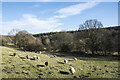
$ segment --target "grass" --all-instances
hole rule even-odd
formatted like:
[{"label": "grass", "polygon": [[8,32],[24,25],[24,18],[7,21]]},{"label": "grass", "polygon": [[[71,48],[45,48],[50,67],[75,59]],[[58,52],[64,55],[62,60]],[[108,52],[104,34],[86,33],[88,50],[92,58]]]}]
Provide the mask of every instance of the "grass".
[{"label": "grass", "polygon": [[[80,57],[80,55],[69,54],[61,53],[54,53],[44,52],[41,54],[36,53],[32,52],[25,52],[20,50],[13,47],[6,47],[0,46],[0,47],[2,50],[2,77],[5,78],[75,78],[73,77],[82,78],[118,78],[118,77],[120,74],[119,72],[118,74],[118,64],[119,62],[115,56],[114,60],[113,58],[99,57]],[[40,57],[40,59],[36,60],[25,59],[27,58],[25,57],[28,53],[29,54],[31,58],[35,55]],[[72,75],[69,71],[70,66],[74,67],[76,71],[75,74]],[[48,67],[47,65],[46,67],[44,64],[47,60],[49,63]],[[68,61],[68,63],[66,64],[64,64],[64,59],[67,59]],[[12,57],[13,53],[17,53],[17,56],[13,56]],[[57,55],[57,57],[53,57],[52,53]],[[76,62],[74,59],[74,57],[77,57],[78,59]]]}]

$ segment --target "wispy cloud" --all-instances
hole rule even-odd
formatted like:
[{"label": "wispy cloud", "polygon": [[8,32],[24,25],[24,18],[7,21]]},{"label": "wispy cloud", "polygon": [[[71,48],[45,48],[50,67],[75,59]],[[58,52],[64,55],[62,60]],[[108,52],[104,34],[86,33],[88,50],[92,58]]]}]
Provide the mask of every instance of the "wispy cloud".
[{"label": "wispy cloud", "polygon": [[39,4],[36,4],[32,6],[35,7],[35,8],[41,6]]},{"label": "wispy cloud", "polygon": [[7,22],[3,22],[3,30],[8,29],[6,30],[10,29],[8,30],[19,28],[20,29],[24,29],[28,31],[34,30],[32,31],[36,30],[43,31],[44,30],[48,31],[56,27],[57,26],[59,26],[63,24],[57,21],[59,20],[53,19],[42,20],[38,19],[38,17],[37,16],[29,14],[24,14],[20,20],[16,20]]},{"label": "wispy cloud", "polygon": [[57,13],[60,15],[55,15],[54,18],[64,18],[75,15],[79,14],[83,11],[87,9],[91,8],[97,5],[99,3],[97,2],[98,3],[94,2],[88,2],[86,3],[74,5],[64,8],[61,9],[56,12]]},{"label": "wispy cloud", "polygon": [[[60,18],[67,18],[67,17],[79,14],[83,11],[87,9],[91,8],[97,5],[99,3],[92,2],[88,2],[86,3],[79,4],[73,5],[65,8],[59,9],[61,10],[56,11],[57,14],[53,16],[48,18],[49,19],[42,20],[37,17],[37,16],[29,14],[24,14],[19,20],[15,20],[7,22],[3,22],[3,30],[4,32],[9,29],[9,30],[14,29],[24,29],[31,32],[34,31],[39,30],[40,33],[40,31],[44,32],[53,31],[51,30],[55,31],[56,30],[54,29],[57,28],[57,30],[56,31],[60,31],[60,29],[58,29],[57,27],[61,26],[62,25],[64,24],[60,22]],[[34,7],[38,7],[38,5],[34,5]]]}]

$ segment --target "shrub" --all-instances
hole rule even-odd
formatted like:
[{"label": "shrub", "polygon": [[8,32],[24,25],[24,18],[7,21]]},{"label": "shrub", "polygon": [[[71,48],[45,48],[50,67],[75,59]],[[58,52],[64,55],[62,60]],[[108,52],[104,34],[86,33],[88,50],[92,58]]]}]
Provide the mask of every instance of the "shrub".
[{"label": "shrub", "polygon": [[32,51],[36,51],[43,50],[43,46],[40,40],[41,39],[38,39],[32,36],[32,34],[21,32],[19,32],[15,37],[14,44],[21,49],[26,50]]}]

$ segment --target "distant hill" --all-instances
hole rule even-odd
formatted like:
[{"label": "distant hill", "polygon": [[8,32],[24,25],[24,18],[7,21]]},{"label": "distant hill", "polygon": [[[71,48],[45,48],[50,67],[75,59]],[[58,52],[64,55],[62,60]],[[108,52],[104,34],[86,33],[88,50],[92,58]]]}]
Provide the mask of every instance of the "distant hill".
[{"label": "distant hill", "polygon": [[[65,32],[70,33],[79,32],[79,30],[75,30],[77,31],[68,31],[56,32],[51,32],[45,33],[33,34],[34,37],[45,36],[52,35],[57,33],[61,33]],[[14,29],[10,31],[7,36],[13,36],[17,34],[20,30]],[[115,26],[111,27],[107,27],[102,29],[116,30],[116,31],[119,30],[120,30],[120,26]],[[27,33],[27,31],[23,30],[22,31]]]},{"label": "distant hill", "polygon": [[[70,33],[79,32],[81,30],[77,30],[75,31],[68,31],[56,32],[51,32],[45,33],[33,34],[34,37],[45,36],[52,35],[57,33],[61,33],[65,32]],[[120,30],[120,26],[112,26],[114,27],[108,27],[102,29],[116,30]]]}]

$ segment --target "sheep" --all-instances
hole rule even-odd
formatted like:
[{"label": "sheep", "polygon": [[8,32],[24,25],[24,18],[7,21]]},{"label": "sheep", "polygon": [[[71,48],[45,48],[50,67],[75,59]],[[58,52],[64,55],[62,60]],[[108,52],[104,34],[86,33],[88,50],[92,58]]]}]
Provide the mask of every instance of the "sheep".
[{"label": "sheep", "polygon": [[33,56],[34,61],[36,58],[36,56]]},{"label": "sheep", "polygon": [[39,51],[40,54],[43,52]]},{"label": "sheep", "polygon": [[32,56],[36,58],[38,56]]},{"label": "sheep", "polygon": [[16,56],[16,53],[13,53],[13,56]]},{"label": "sheep", "polygon": [[54,55],[52,56],[56,57],[58,56]]},{"label": "sheep", "polygon": [[26,58],[29,59],[29,55],[27,55]]},{"label": "sheep", "polygon": [[45,65],[48,66],[48,62],[45,62]]},{"label": "sheep", "polygon": [[40,59],[39,55],[38,57],[37,55],[37,59]]},{"label": "sheep", "polygon": [[77,58],[74,58],[74,60],[77,60]]},{"label": "sheep", "polygon": [[72,67],[71,66],[69,70],[72,74],[72,76],[75,72],[75,69]]},{"label": "sheep", "polygon": [[67,63],[69,61],[65,59],[64,62],[65,63]]},{"label": "sheep", "polygon": [[35,50],[35,53],[37,53],[37,50]]}]

